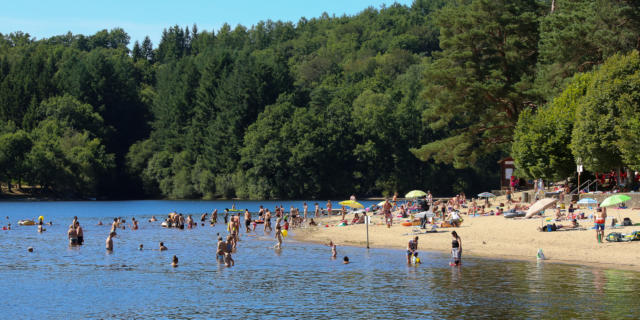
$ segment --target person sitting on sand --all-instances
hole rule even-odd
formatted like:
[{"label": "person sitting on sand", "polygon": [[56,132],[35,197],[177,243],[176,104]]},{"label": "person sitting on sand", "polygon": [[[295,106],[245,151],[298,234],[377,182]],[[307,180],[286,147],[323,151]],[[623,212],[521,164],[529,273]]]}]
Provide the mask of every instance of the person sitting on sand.
[{"label": "person sitting on sand", "polygon": [[352,220],[351,224],[355,224],[359,223],[359,219],[360,221],[359,216],[357,212],[354,214],[354,218]]},{"label": "person sitting on sand", "polygon": [[311,226],[317,226],[317,224],[314,220],[314,218],[311,218],[309,224]]},{"label": "person sitting on sand", "polygon": [[168,248],[163,244],[165,243],[161,242],[159,244],[159,249],[157,250],[162,251],[168,250]]}]

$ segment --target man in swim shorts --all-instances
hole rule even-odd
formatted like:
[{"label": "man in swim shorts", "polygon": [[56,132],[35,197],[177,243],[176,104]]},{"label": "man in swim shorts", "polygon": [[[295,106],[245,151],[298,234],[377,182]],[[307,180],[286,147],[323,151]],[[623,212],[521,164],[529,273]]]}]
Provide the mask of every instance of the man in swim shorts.
[{"label": "man in swim shorts", "polygon": [[251,213],[247,210],[249,209],[245,209],[244,217],[245,221],[246,232],[248,233],[252,230],[250,230],[251,220]]},{"label": "man in swim shorts", "polygon": [[78,243],[77,232],[73,224],[69,226],[68,234],[69,244],[72,245],[77,245]]}]

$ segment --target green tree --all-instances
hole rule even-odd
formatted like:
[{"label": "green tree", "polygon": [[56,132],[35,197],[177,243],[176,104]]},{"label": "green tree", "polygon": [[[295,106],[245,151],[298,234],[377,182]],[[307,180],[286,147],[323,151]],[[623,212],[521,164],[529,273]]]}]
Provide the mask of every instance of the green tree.
[{"label": "green tree", "polygon": [[19,184],[21,180],[26,174],[27,167],[25,164],[26,157],[32,146],[32,142],[27,133],[21,130],[11,133],[6,133],[0,136],[0,172],[4,177],[8,187],[8,191],[12,192],[12,182],[15,178]]},{"label": "green tree", "polygon": [[534,99],[528,94],[535,71],[538,39],[538,20],[541,13],[541,8],[538,1],[530,0],[505,1],[476,0],[467,5],[449,5],[442,9],[437,17],[437,24],[440,28],[440,46],[443,51],[434,55],[436,58],[428,68],[426,74],[425,96],[430,104],[424,115],[432,129],[444,133],[444,137],[412,151],[422,160],[434,159],[439,162],[450,163],[459,168],[473,165],[481,156],[506,150],[510,145],[514,128],[521,110],[533,103]]},{"label": "green tree", "polygon": [[574,127],[571,148],[574,157],[582,157],[585,167],[590,170],[603,172],[622,167],[627,160],[630,165],[637,166],[636,157],[633,153],[636,147],[630,147],[640,134],[635,125],[640,108],[640,57],[637,50],[627,55],[618,54],[611,57],[599,68],[593,74],[593,81],[582,100],[577,111],[577,119]]},{"label": "green tree", "polygon": [[574,76],[559,96],[555,98],[548,104],[536,110],[526,108],[521,114],[515,131],[511,154],[515,161],[519,174],[532,179],[542,178],[546,180],[562,180],[574,173],[576,162],[569,147],[571,143],[573,130],[576,119],[576,112],[587,89],[591,84],[593,76],[587,73]]}]

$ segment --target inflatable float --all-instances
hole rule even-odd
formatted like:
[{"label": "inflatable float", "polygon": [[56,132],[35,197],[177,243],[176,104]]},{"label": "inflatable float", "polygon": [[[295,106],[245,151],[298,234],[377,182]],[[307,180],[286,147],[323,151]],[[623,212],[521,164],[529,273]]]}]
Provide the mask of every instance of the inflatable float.
[{"label": "inflatable float", "polygon": [[26,220],[19,220],[18,223],[19,225],[23,225],[28,226],[37,224],[36,223],[36,222],[32,220],[24,219]]}]

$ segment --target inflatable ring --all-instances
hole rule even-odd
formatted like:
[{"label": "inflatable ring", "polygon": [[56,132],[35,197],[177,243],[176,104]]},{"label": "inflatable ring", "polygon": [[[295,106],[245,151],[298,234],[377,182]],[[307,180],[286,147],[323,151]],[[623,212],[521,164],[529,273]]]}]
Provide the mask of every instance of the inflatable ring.
[{"label": "inflatable ring", "polygon": [[411,222],[402,222],[401,225],[404,226],[411,226],[414,224]]}]

